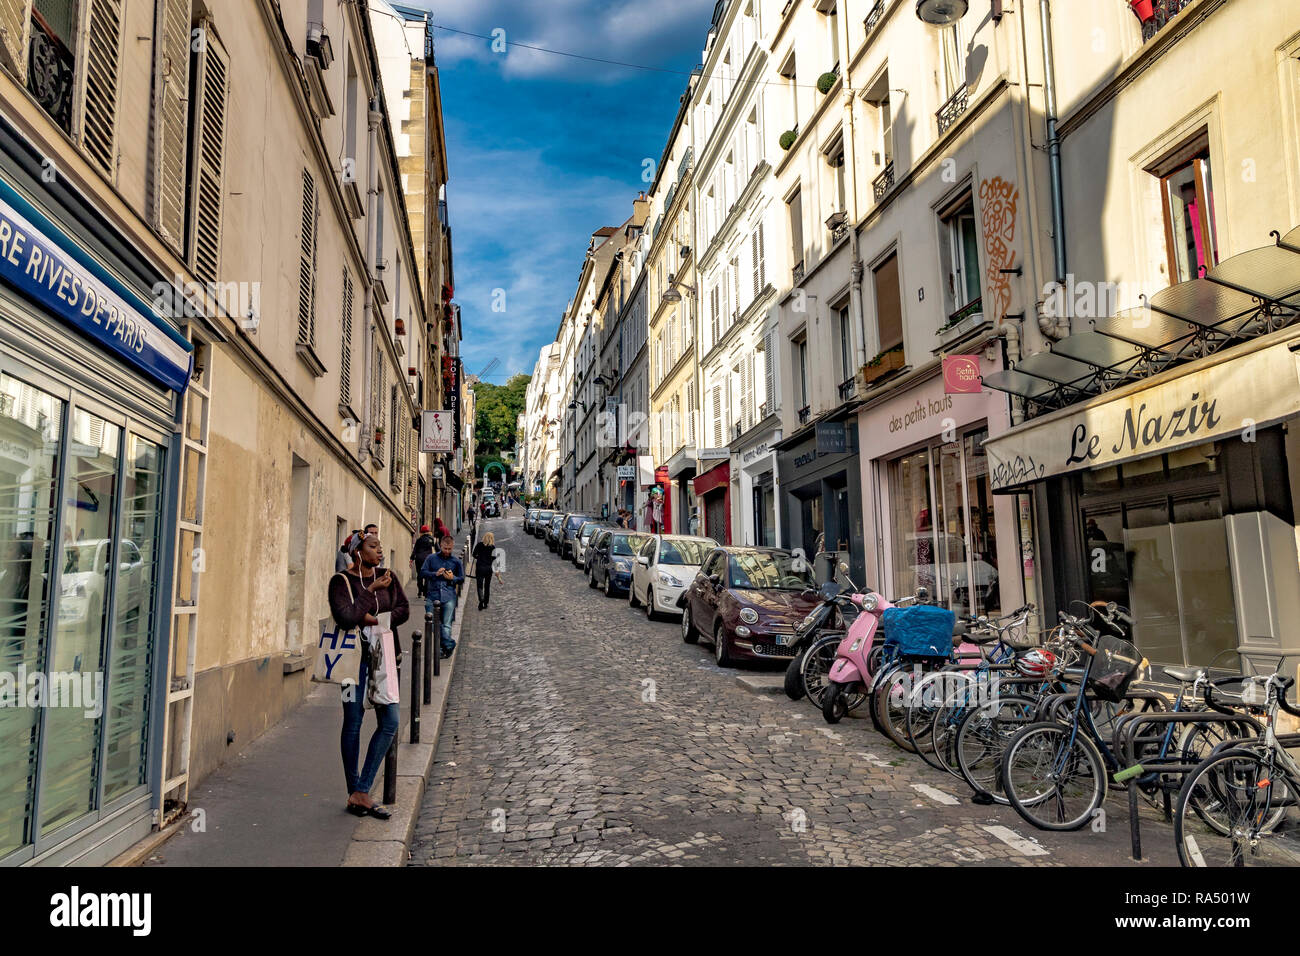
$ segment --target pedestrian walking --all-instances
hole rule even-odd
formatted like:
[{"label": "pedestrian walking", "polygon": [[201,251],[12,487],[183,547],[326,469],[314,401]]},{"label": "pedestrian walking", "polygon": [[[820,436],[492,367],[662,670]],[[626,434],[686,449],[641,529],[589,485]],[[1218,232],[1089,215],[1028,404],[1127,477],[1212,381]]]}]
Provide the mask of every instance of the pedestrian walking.
[{"label": "pedestrian walking", "polygon": [[[482,540],[472,551],[479,604],[479,610],[485,609],[489,606],[491,584],[494,571],[495,551],[494,534],[490,532],[485,534]],[[496,573],[496,577],[500,582],[500,574]]]},{"label": "pedestrian walking", "polygon": [[433,614],[435,602],[441,604],[440,624],[441,628],[441,652],[444,659],[451,656],[456,644],[451,635],[451,627],[457,603],[457,588],[464,580],[464,570],[461,560],[453,555],[454,539],[448,534],[440,539],[440,550],[430,555],[421,567],[421,574],[426,580],[426,613]]},{"label": "pedestrian walking", "polygon": [[380,766],[395,738],[399,724],[399,704],[375,704],[378,726],[370,738],[364,763],[359,774],[357,768],[369,673],[369,627],[380,624],[379,614],[390,614],[389,627],[394,630],[409,619],[409,606],[401,583],[391,571],[380,567],[383,551],[378,535],[368,535],[353,542],[354,563],[348,570],[331,578],[328,595],[332,616],[337,625],[348,630],[361,629],[362,650],[357,684],[345,688],[340,746],[348,793],[346,810],[355,815],[388,819],[392,813],[372,800],[370,793]]},{"label": "pedestrian walking", "polygon": [[362,533],[361,529],[353,529],[344,539],[336,556],[336,574],[346,572],[353,564],[352,546],[354,542]]},{"label": "pedestrian walking", "polygon": [[430,532],[430,528],[427,524],[421,526],[420,533],[415,540],[410,559],[413,573],[417,579],[418,596],[423,597],[425,593],[425,580],[418,572],[424,562],[436,547],[435,539]]}]

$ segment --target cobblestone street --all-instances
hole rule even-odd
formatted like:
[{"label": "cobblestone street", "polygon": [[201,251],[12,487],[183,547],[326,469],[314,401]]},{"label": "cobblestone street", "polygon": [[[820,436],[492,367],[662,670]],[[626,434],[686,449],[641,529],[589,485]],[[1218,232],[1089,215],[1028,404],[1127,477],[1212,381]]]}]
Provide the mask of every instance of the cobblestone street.
[{"label": "cobblestone street", "polygon": [[[875,732],[865,714],[831,728],[808,702],[749,692],[736,682],[737,671],[716,667],[707,646],[684,645],[676,621],[647,621],[643,612],[588,588],[580,572],[548,552],[543,542],[523,534],[519,512],[487,524],[506,554],[505,584],[495,584],[491,608],[478,613],[472,581],[467,581],[461,613],[468,614],[433,774],[412,845],[412,864],[744,864],[1041,865],[1130,863],[1124,794],[1109,794],[1105,832],[1045,833],[1028,826],[1008,807],[971,805],[965,785],[928,767]],[[1170,831],[1149,811],[1142,814],[1146,865],[1174,863]]]}]

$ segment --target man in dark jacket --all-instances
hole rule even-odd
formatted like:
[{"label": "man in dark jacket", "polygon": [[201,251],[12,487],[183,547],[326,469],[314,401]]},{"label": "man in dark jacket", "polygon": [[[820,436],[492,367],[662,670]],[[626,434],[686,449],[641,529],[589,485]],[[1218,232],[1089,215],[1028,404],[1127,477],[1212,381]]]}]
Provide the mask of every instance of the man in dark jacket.
[{"label": "man in dark jacket", "polygon": [[435,540],[428,525],[421,525],[420,534],[415,540],[410,558],[417,581],[418,596],[424,597],[426,589],[426,582],[420,571],[425,561],[436,548]]},{"label": "man in dark jacket", "polygon": [[420,576],[426,580],[426,612],[432,614],[434,610],[434,602],[441,602],[441,648],[443,658],[449,658],[456,645],[451,636],[451,628],[458,597],[457,588],[465,579],[462,561],[453,555],[454,541],[449,535],[440,539],[440,550],[430,555],[421,566]]}]

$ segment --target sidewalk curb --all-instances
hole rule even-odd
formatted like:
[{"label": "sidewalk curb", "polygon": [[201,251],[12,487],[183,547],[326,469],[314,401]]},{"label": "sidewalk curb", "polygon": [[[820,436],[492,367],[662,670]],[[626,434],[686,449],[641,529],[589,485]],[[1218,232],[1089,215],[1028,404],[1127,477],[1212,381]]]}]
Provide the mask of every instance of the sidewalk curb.
[{"label": "sidewalk curb", "polygon": [[766,674],[747,674],[735,676],[735,683],[746,691],[758,695],[777,695],[784,694],[784,675],[773,676]]},{"label": "sidewalk curb", "polygon": [[[359,819],[341,867],[399,867],[406,866],[417,820],[422,806],[428,778],[431,773],[455,667],[465,650],[461,637],[467,602],[461,602],[452,627],[452,639],[457,643],[452,658],[442,662],[440,675],[433,680],[430,704],[421,706],[421,743],[410,744],[410,707],[403,707],[404,721],[399,738],[397,800],[388,806],[393,816],[386,821],[369,818]],[[373,794],[381,799],[383,782],[381,774]],[[436,624],[432,646],[438,646]],[[403,690],[409,689],[409,680],[403,680]]]}]

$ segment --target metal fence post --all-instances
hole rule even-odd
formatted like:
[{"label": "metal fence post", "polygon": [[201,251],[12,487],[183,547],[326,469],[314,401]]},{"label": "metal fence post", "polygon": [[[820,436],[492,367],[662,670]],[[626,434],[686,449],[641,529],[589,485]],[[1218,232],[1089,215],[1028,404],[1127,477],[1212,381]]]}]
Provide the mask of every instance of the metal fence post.
[{"label": "metal fence post", "polygon": [[[421,714],[420,709],[422,695],[420,684],[424,671],[421,665],[421,654],[423,642],[423,635],[417,630],[412,632],[411,679],[410,730],[410,743],[420,743]],[[425,688],[423,693],[427,695],[429,691]]]},{"label": "metal fence post", "polygon": [[438,666],[437,661],[440,656],[440,647],[436,647],[432,637],[432,614],[426,611],[424,618],[424,643],[426,650],[426,654],[424,658],[423,701],[426,705],[431,704],[431,674],[436,672]]}]

